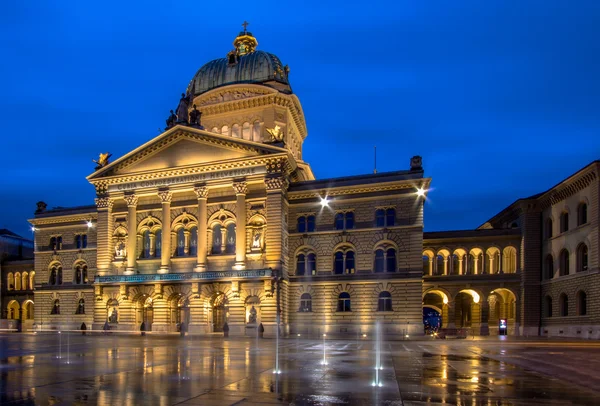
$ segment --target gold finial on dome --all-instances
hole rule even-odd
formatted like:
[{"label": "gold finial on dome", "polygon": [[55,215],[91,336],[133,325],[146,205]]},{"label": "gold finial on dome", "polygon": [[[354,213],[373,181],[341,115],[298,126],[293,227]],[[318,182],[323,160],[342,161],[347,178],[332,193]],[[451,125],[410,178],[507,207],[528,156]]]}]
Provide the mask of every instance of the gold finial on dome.
[{"label": "gold finial on dome", "polygon": [[247,31],[247,26],[250,24],[246,21],[241,25],[244,27],[244,31],[239,33],[235,39],[233,43],[236,50],[236,54],[239,56],[254,52],[258,44],[257,40],[252,34],[252,33]]}]

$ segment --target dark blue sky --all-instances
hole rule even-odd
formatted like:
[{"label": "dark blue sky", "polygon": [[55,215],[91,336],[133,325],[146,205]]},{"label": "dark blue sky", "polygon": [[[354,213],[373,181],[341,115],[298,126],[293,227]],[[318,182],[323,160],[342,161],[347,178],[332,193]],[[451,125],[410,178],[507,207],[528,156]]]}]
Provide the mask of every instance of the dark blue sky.
[{"label": "dark blue sky", "polygon": [[93,204],[94,191],[84,178],[93,171],[93,161],[101,151],[110,151],[115,159],[159,134],[170,109],[176,107],[180,94],[200,66],[227,53],[244,20],[248,20],[261,49],[277,54],[291,69],[290,80],[304,107],[309,133],[303,153],[319,179],[372,172],[372,149],[378,145],[378,171],[408,169],[410,156],[422,154],[426,175],[433,178],[425,220],[426,230],[474,228],[519,197],[541,192],[600,156],[600,0],[452,1],[326,2],[165,2],[4,2],[0,7],[0,74],[3,79],[0,104],[2,142],[0,192],[0,225],[25,235],[37,201],[45,200],[50,207]]}]

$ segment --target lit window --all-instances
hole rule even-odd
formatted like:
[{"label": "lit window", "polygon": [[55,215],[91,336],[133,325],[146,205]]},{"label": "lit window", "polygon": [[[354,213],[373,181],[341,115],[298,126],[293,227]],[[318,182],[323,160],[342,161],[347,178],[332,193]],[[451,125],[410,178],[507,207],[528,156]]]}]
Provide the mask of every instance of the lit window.
[{"label": "lit window", "polygon": [[308,293],[304,293],[301,295],[300,302],[300,306],[299,311],[302,312],[312,312],[312,298],[310,294]]}]

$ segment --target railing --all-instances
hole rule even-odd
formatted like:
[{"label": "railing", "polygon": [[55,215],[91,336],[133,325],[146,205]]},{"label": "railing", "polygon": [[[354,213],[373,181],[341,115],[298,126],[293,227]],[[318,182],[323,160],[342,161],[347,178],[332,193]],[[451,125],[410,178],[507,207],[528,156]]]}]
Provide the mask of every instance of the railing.
[{"label": "railing", "polygon": [[101,276],[97,276],[94,281],[94,284],[113,283],[143,283],[152,282],[175,281],[206,280],[213,280],[237,278],[251,278],[272,277],[274,272],[270,269],[261,269],[257,270],[229,271],[210,271],[204,272],[182,273],[156,274],[119,275]]}]

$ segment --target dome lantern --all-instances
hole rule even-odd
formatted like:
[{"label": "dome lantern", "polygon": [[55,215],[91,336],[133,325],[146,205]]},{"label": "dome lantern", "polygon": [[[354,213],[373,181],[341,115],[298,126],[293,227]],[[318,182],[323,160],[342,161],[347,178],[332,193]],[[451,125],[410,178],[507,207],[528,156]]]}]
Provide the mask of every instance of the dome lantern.
[{"label": "dome lantern", "polygon": [[236,54],[239,56],[245,55],[251,53],[255,51],[258,44],[257,40],[252,34],[252,33],[247,31],[247,26],[250,24],[246,21],[241,25],[244,27],[244,31],[240,32],[233,42],[235,49]]}]

